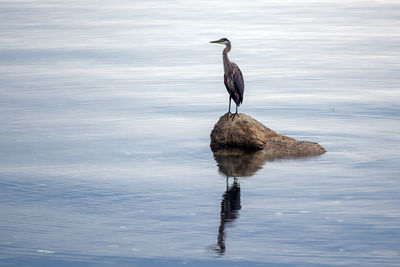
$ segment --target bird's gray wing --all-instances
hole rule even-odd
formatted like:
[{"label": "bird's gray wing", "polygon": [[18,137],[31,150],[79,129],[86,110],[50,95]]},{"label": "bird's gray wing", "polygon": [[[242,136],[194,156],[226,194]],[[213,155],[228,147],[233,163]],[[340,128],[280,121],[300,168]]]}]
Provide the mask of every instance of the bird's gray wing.
[{"label": "bird's gray wing", "polygon": [[234,63],[233,62],[234,67],[233,68],[233,78],[236,89],[239,96],[239,103],[242,103],[243,99],[244,91],[244,81],[242,73],[238,66]]}]

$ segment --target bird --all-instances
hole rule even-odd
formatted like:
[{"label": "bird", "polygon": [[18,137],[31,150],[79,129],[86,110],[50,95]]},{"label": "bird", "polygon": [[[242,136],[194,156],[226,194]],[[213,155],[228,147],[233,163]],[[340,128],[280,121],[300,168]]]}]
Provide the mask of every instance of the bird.
[{"label": "bird", "polygon": [[227,90],[229,94],[229,106],[228,113],[226,113],[228,119],[231,113],[230,108],[231,110],[231,100],[233,99],[236,105],[236,113],[232,115],[234,119],[235,115],[239,116],[238,112],[238,108],[243,101],[244,89],[244,81],[242,73],[237,64],[229,60],[228,54],[231,49],[231,42],[226,38],[222,38],[215,41],[210,41],[210,43],[223,44],[226,46],[223,51],[222,55],[223,55],[224,79],[224,83]]}]

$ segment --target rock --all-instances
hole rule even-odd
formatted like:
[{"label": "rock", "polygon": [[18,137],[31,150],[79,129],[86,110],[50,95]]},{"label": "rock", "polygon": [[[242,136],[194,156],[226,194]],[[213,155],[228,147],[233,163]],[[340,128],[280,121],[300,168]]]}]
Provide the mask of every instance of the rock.
[{"label": "rock", "polygon": [[246,114],[242,114],[228,119],[225,115],[221,117],[214,127],[211,133],[211,148],[215,155],[230,156],[240,155],[256,151],[262,152],[262,158],[271,160],[278,158],[285,158],[306,157],[320,155],[327,151],[317,143],[305,141],[298,141],[292,138],[278,134]]}]

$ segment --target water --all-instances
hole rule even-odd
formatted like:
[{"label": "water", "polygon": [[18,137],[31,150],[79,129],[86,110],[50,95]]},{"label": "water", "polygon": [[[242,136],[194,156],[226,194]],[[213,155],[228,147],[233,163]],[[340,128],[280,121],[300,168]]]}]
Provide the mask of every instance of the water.
[{"label": "water", "polygon": [[[400,80],[400,4],[396,1],[254,1],[250,2],[180,1],[33,1],[0,1],[0,211],[0,266],[205,266],[397,266],[400,261],[400,136],[400,94],[398,88]],[[237,159],[237,164],[247,163],[243,177],[226,179],[227,172],[236,166],[213,156],[209,146],[209,135],[214,124],[227,109],[228,99],[222,80],[221,46],[207,42],[227,36],[234,44],[230,56],[242,69],[246,84],[244,102],[240,109],[276,131],[298,139],[318,142],[328,150],[326,154],[313,158],[264,162],[253,159]]]}]

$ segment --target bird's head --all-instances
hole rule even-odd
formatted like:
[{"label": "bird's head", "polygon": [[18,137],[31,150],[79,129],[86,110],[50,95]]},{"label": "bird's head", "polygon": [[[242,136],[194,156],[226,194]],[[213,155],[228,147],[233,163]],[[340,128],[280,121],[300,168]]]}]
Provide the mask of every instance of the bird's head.
[{"label": "bird's head", "polygon": [[227,38],[221,38],[221,39],[214,41],[210,41],[210,43],[214,43],[227,45],[231,43],[230,42]]}]

